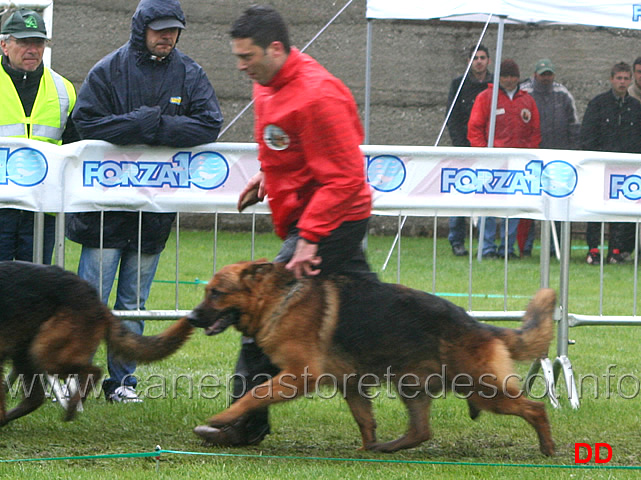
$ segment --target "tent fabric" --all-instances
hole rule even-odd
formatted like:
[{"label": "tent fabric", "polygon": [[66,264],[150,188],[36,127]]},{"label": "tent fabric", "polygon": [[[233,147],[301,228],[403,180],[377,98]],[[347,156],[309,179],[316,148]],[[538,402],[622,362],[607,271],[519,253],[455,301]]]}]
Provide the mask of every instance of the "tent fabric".
[{"label": "tent fabric", "polygon": [[441,18],[450,20],[471,21],[483,20],[488,14],[507,17],[508,22],[537,23],[561,23],[631,29],[641,29],[641,2],[615,0],[603,1],[579,0],[483,0],[452,0],[445,2],[434,0],[367,0],[366,18],[371,19],[395,19],[424,20]]}]

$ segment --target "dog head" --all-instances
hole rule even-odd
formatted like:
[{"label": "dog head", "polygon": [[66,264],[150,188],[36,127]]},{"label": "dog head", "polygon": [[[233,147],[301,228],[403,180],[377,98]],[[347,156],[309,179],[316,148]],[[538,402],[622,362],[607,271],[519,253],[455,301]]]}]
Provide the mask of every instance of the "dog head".
[{"label": "dog head", "polygon": [[204,328],[207,335],[217,335],[233,325],[244,334],[251,336],[256,333],[262,312],[262,298],[269,294],[269,289],[275,286],[275,282],[263,282],[268,276],[276,278],[289,275],[294,277],[283,268],[263,260],[252,262],[242,262],[225,266],[215,274],[206,287],[204,299],[188,316],[190,322],[194,327]]}]

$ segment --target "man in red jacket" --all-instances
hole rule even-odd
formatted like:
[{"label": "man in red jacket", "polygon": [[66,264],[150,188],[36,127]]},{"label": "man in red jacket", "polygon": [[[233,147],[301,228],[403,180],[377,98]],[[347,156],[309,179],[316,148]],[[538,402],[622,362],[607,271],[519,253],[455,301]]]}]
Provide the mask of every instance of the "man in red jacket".
[{"label": "man in red jacket", "polygon": [[[281,262],[299,278],[340,272],[372,275],[361,247],[371,210],[371,192],[365,176],[364,159],[360,147],[363,140],[363,131],[354,99],[345,85],[309,56],[290,46],[287,27],[280,14],[269,6],[249,7],[234,24],[231,31],[233,53],[237,58],[237,67],[254,81],[255,137],[259,145],[260,170],[248,183],[239,198],[239,211],[244,207],[246,194],[253,195],[255,201],[268,197],[275,231],[285,241],[274,261]],[[196,427],[195,432],[211,445],[256,445],[269,433],[268,411],[251,413],[237,424],[219,429],[206,425]],[[250,338],[244,338],[234,377],[233,399],[237,398],[280,371]]]},{"label": "man in red jacket", "polygon": [[[496,112],[494,147],[513,148],[538,148],[541,140],[539,114],[534,97],[519,89],[519,80],[520,74],[518,65],[512,59],[505,59],[500,66],[500,73],[499,88]],[[475,100],[468,124],[468,138],[472,147],[487,147],[489,134],[492,92],[494,87],[491,83],[487,89],[480,93]],[[508,219],[508,240],[506,245],[504,227],[499,228],[501,241],[498,252],[495,245],[496,221],[495,217],[487,217],[484,237],[482,241],[482,253],[484,258],[506,257],[516,257],[513,248],[515,242],[519,219]]]}]

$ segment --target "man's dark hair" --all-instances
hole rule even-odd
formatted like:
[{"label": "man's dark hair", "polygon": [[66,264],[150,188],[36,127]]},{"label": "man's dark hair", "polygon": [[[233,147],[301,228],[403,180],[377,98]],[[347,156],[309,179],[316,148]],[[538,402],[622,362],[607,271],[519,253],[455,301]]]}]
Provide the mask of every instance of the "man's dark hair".
[{"label": "man's dark hair", "polygon": [[633,70],[636,65],[641,65],[641,55],[634,60],[634,61],[632,66]]},{"label": "man's dark hair", "polygon": [[231,38],[251,38],[254,44],[265,49],[274,41],[278,41],[282,43],[286,52],[290,53],[290,43],[287,25],[281,16],[276,10],[269,6],[264,6],[256,5],[247,9],[234,23],[230,32]]},{"label": "man's dark hair", "polygon": [[613,78],[617,73],[624,72],[632,74],[632,69],[628,63],[624,62],[619,62],[612,67],[611,74],[611,78]]},{"label": "man's dark hair", "polygon": [[469,51],[469,55],[470,59],[475,53],[476,49],[476,52],[481,51],[485,52],[488,58],[490,58],[490,56],[488,48],[482,44],[480,44],[477,50],[475,45],[472,46]]}]

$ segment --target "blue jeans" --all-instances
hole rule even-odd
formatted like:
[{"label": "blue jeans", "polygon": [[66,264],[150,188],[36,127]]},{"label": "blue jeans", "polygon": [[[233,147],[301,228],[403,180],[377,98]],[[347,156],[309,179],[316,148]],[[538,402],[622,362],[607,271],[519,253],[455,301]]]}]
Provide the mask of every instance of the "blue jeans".
[{"label": "blue jeans", "polygon": [[[100,249],[83,246],[78,267],[78,275],[96,288],[101,296],[103,303],[107,304],[119,265],[119,270],[116,300],[114,310],[135,310],[139,308],[143,310],[150,291],[151,286],[158,264],[160,254],[141,254],[140,281],[140,297],[137,293],[138,283],[138,253],[135,251],[105,248],[102,252],[102,289],[100,285]],[[136,368],[136,362],[126,362],[114,357],[108,352],[108,369],[110,377],[103,382],[103,390],[108,395],[121,385],[136,387],[138,381],[133,375]],[[138,334],[142,334],[144,329],[144,321],[130,320],[122,320],[123,324],[131,331]]]},{"label": "blue jeans", "polygon": [[467,217],[449,217],[449,229],[448,240],[452,247],[456,245],[464,246],[465,242],[466,234],[466,222]]},{"label": "blue jeans", "polygon": [[[497,253],[500,255],[504,255],[506,249],[505,234],[504,219],[501,219],[500,226],[500,244],[497,251],[495,244],[497,218],[493,217],[485,217],[485,230],[484,234],[482,254],[485,255],[489,253]],[[519,220],[518,218],[510,218],[508,221],[508,231],[507,254],[514,253],[514,245],[516,241],[517,231]]]}]

